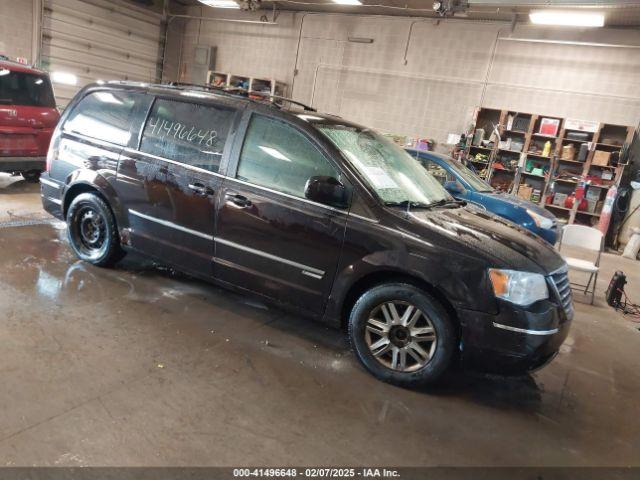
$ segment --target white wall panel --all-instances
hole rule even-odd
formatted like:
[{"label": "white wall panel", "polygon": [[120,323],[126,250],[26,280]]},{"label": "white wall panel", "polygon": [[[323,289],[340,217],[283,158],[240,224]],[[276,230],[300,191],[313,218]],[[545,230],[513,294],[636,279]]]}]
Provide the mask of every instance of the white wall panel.
[{"label": "white wall panel", "polygon": [[0,0],[0,53],[8,56],[12,58],[22,57],[27,58],[29,62],[33,62],[32,40],[33,24],[33,0]]},{"label": "white wall panel", "polygon": [[[194,63],[194,45],[218,46],[216,69],[234,74],[276,79],[290,85],[293,78],[293,68],[298,37],[298,16],[283,12],[278,18],[278,25],[239,24],[208,21],[190,20],[186,21],[180,59],[182,66]],[[172,79],[188,82],[195,81],[189,75],[189,69],[186,69],[187,73],[186,77]],[[202,9],[193,7],[188,13],[199,15]]]},{"label": "white wall panel", "polygon": [[128,3],[102,0],[46,0],[44,10],[42,60],[43,67],[53,72],[58,71],[72,73],[80,79],[76,88],[53,84],[58,102],[63,107],[82,86],[97,80],[127,80],[153,82],[158,80],[158,65],[160,61],[161,23],[160,16],[150,11],[143,10]]},{"label": "white wall panel", "polygon": [[[255,76],[268,75],[293,85],[292,96],[298,100],[311,103],[318,108],[388,132],[429,137],[443,143],[448,132],[458,132],[466,128],[476,107],[481,105],[537,113],[632,125],[640,122],[640,49],[599,46],[496,41],[497,36],[544,40],[573,41],[620,45],[640,45],[640,29],[553,29],[519,26],[512,32],[508,24],[498,22],[440,21],[392,17],[356,15],[281,13],[276,27],[191,20],[186,21],[184,36],[180,38],[183,63],[191,58],[194,46],[199,43],[218,47],[218,70]],[[228,18],[257,20],[256,16],[216,12],[212,9],[191,8],[189,15],[223,15]],[[349,42],[349,37],[371,38],[373,43]]]}]

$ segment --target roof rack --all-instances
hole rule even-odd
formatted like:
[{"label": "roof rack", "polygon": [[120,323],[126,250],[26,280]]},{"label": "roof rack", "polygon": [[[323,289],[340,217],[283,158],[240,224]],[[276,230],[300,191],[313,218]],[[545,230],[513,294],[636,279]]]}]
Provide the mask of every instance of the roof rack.
[{"label": "roof rack", "polygon": [[306,111],[316,112],[318,110],[301,102],[283,96],[273,95],[269,93],[258,92],[254,91],[247,92],[251,95],[255,95],[283,102],[287,102],[301,107]]},{"label": "roof rack", "polygon": [[183,82],[172,82],[174,81],[163,84],[160,84],[160,86],[179,87],[197,88],[207,90],[214,90],[213,86]]},{"label": "roof rack", "polygon": [[[257,96],[281,102],[285,102],[302,107],[306,111],[317,112],[317,109],[295,100],[286,97],[255,91],[248,91],[237,88],[221,87],[210,85],[195,84],[182,82],[170,82],[164,85],[171,87],[181,87],[194,88],[219,93],[235,97],[241,96],[238,92],[246,93],[250,96]],[[278,106],[281,106],[279,104],[272,101],[271,104]],[[242,98],[247,98],[246,96],[242,96]],[[253,100],[250,97],[249,100]]]}]

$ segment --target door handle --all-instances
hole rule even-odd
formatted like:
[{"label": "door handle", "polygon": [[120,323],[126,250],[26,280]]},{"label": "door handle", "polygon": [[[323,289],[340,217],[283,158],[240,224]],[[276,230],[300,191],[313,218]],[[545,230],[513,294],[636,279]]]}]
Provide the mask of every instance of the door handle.
[{"label": "door handle", "polygon": [[196,193],[197,195],[202,196],[213,196],[214,194],[214,190],[200,183],[198,183],[190,184],[192,183],[188,184],[188,188]]},{"label": "door handle", "polygon": [[226,198],[227,202],[230,202],[234,204],[239,207],[244,208],[250,207],[253,203],[248,198],[242,195],[231,193],[227,193]]}]

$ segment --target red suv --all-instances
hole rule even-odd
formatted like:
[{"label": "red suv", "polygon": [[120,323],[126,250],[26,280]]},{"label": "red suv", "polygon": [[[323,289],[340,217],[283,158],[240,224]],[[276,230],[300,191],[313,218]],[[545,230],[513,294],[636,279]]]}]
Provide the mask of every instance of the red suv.
[{"label": "red suv", "polygon": [[52,134],[60,116],[56,106],[51,84],[47,73],[0,57],[0,172],[21,173],[27,181],[37,181],[41,171],[46,169],[46,157]]}]

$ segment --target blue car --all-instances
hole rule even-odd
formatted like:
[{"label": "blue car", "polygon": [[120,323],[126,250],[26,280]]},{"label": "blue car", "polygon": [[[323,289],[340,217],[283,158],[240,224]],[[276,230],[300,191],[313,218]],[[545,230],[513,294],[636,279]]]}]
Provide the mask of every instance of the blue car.
[{"label": "blue car", "polygon": [[457,199],[464,200],[515,223],[529,230],[553,245],[556,243],[558,232],[557,220],[552,213],[536,204],[513,195],[497,191],[468,168],[448,156],[431,152],[408,149],[407,152],[414,157],[441,182],[449,193]]}]

